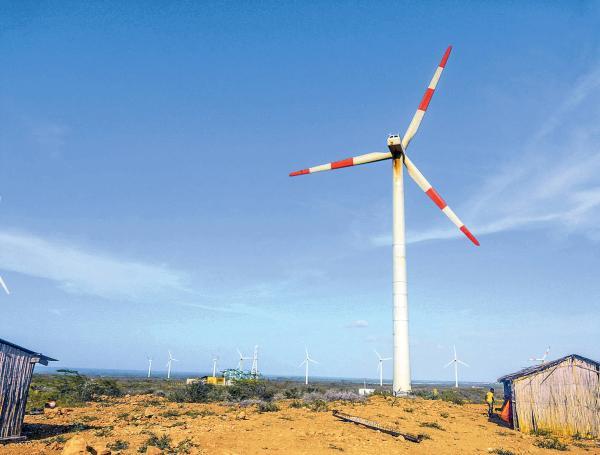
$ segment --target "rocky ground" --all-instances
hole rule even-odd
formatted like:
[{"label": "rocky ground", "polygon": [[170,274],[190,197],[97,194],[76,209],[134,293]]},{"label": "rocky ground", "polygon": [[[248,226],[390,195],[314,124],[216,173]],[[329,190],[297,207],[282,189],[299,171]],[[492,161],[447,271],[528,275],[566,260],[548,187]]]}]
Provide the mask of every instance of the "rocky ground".
[{"label": "rocky ground", "polygon": [[[43,415],[27,416],[25,431],[29,436],[29,441],[0,446],[0,454],[21,454],[26,455],[63,453],[132,454],[137,453],[160,454],[255,454],[268,452],[284,454],[370,454],[393,453],[436,454],[551,454],[557,451],[537,446],[552,439],[548,436],[525,435],[488,421],[483,405],[458,405],[438,400],[373,397],[365,404],[329,403],[329,410],[290,407],[291,400],[277,402],[278,410],[260,413],[255,406],[244,407],[218,404],[178,404],[150,396],[133,396],[112,399],[82,407],[47,410]],[[332,408],[397,428],[404,432],[427,435],[421,443],[415,443],[339,420],[330,413]],[[567,444],[569,453],[600,453],[600,447],[597,441],[567,439],[561,441]]]}]

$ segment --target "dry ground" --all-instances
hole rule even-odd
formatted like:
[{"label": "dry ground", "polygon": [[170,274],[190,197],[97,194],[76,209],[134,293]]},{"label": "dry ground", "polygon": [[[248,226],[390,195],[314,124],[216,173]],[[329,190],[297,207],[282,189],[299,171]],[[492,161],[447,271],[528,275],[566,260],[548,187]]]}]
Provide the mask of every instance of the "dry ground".
[{"label": "dry ground", "polygon": [[[188,453],[207,454],[256,454],[261,453],[298,454],[370,454],[393,453],[430,454],[476,454],[495,453],[493,449],[505,449],[517,454],[545,454],[560,453],[554,450],[538,448],[534,444],[539,438],[514,431],[488,421],[483,405],[456,405],[445,402],[420,399],[397,399],[373,397],[365,404],[330,403],[330,409],[336,409],[395,427],[414,434],[424,433],[431,437],[419,444],[413,443],[352,424],[339,421],[328,412],[315,412],[305,408],[290,408],[288,400],[279,402],[280,411],[260,414],[254,407],[242,408],[217,404],[179,404],[146,396],[132,396],[89,405],[85,407],[56,409],[41,415],[26,417],[27,430],[32,438],[27,442],[0,446],[0,454],[52,454],[61,452],[67,439],[80,436],[99,451],[119,440],[126,441],[130,447],[121,451],[112,449],[112,453],[135,454],[149,436],[148,431],[158,435],[169,434],[173,448],[182,440],[188,439],[197,446],[190,448]],[[588,453],[600,453],[600,447],[596,441],[568,441],[570,454]],[[440,429],[422,426],[432,422],[439,424]]]}]

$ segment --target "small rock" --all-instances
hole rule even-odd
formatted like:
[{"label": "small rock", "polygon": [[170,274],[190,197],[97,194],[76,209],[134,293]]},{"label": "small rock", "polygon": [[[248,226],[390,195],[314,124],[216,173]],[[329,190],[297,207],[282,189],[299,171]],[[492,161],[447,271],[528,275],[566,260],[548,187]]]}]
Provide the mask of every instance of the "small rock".
[{"label": "small rock", "polygon": [[68,441],[65,445],[62,452],[63,455],[86,455],[89,453],[87,449],[87,443],[83,437],[79,436],[75,436]]}]

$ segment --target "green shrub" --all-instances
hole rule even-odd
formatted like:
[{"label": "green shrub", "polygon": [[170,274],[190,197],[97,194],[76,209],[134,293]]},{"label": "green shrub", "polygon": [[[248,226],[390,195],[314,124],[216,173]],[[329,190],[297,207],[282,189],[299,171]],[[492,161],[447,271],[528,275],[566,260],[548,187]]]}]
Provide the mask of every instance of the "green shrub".
[{"label": "green shrub", "polygon": [[499,448],[495,448],[497,449],[493,449],[490,453],[497,455],[516,455],[515,452],[512,451],[507,449]]},{"label": "green shrub", "polygon": [[567,444],[561,442],[558,438],[554,437],[547,437],[537,440],[534,444],[541,448],[558,450],[559,451],[564,451],[568,450]]},{"label": "green shrub", "polygon": [[327,412],[328,410],[328,405],[326,401],[322,400],[316,400],[308,404],[309,409],[314,412]]},{"label": "green shrub", "polygon": [[552,434],[551,430],[546,429],[542,428],[536,428],[538,429],[531,430],[530,434],[537,436],[541,436],[544,437],[548,436],[552,436]]},{"label": "green shrub", "polygon": [[289,407],[292,408],[297,408],[295,409],[303,408],[304,406],[304,405],[301,401],[297,400],[293,400],[295,401],[290,402]]},{"label": "green shrub", "polygon": [[272,402],[262,402],[258,404],[258,408],[257,408],[260,413],[271,412],[275,412],[279,411],[279,408],[276,403]]},{"label": "green shrub", "polygon": [[174,448],[171,447],[171,439],[166,433],[159,437],[151,432],[149,437],[137,451],[141,453],[146,453],[148,446],[153,446],[158,448],[162,450],[166,450],[170,451]]},{"label": "green shrub", "polygon": [[227,389],[228,398],[232,401],[240,401],[250,399],[257,399],[265,401],[271,401],[275,394],[275,389],[267,383],[265,381],[252,379],[245,380],[237,380],[230,386]]},{"label": "green shrub", "polygon": [[129,443],[125,441],[121,440],[117,440],[113,442],[108,444],[107,443],[107,448],[111,450],[118,451],[124,450],[128,449],[129,445]]},{"label": "green shrub", "polygon": [[424,422],[420,424],[421,427],[439,429],[437,430],[445,431],[443,427],[439,424],[436,422]]},{"label": "green shrub", "polygon": [[299,389],[295,387],[291,388],[284,391],[284,395],[286,399],[294,399],[296,400],[302,398],[303,392]]}]

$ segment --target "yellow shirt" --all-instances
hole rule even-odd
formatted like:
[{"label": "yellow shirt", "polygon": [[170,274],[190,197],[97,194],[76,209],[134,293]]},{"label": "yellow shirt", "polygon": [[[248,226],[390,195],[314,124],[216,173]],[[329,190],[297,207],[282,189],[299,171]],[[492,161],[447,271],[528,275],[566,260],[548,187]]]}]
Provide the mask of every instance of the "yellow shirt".
[{"label": "yellow shirt", "polygon": [[492,392],[487,392],[486,395],[486,402],[489,403],[493,403],[494,401],[494,393]]}]

